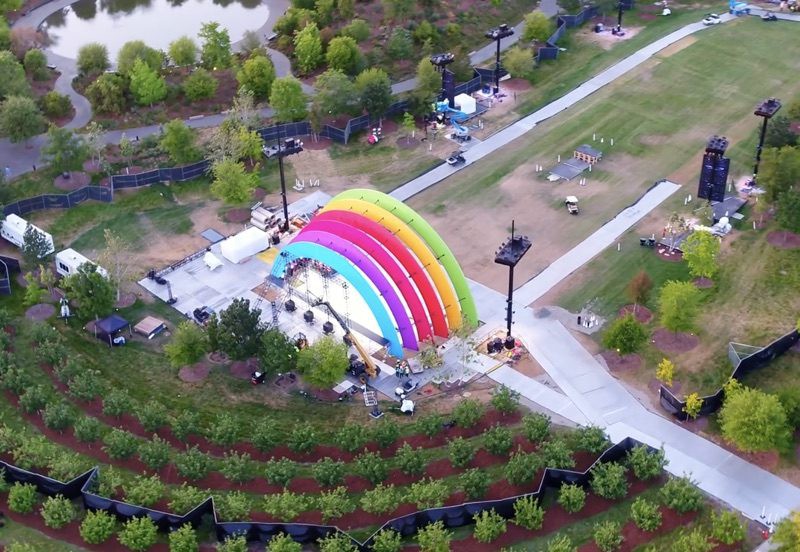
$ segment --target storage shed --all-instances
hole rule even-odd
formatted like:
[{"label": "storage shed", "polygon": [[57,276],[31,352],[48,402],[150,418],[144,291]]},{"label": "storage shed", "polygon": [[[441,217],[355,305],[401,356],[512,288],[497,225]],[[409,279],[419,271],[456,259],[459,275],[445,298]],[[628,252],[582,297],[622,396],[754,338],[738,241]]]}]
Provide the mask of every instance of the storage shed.
[{"label": "storage shed", "polygon": [[147,316],[134,326],[135,332],[145,336],[149,339],[151,339],[160,333],[166,330],[166,324],[161,320],[151,316]]},{"label": "storage shed", "polygon": [[269,248],[270,247],[269,238],[267,233],[255,227],[251,227],[226,239],[220,243],[220,251],[225,258],[232,263],[237,264]]},{"label": "storage shed", "polygon": [[601,160],[603,155],[602,151],[596,149],[586,144],[577,147],[574,151],[573,157],[593,165],[597,163]]}]

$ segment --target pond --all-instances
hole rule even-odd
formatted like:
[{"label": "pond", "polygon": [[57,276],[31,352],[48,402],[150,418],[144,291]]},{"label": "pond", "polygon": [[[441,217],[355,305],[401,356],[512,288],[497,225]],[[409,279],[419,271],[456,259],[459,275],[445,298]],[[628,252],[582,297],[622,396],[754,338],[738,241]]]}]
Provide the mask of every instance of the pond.
[{"label": "pond", "polygon": [[74,60],[80,47],[90,42],[98,42],[107,46],[112,64],[116,59],[117,53],[126,42],[134,40],[143,40],[148,46],[166,51],[169,43],[184,35],[191,37],[200,45],[197,36],[203,23],[216,22],[228,30],[232,43],[240,40],[246,31],[260,29],[269,19],[269,6],[261,0],[80,0],[48,16],[41,26],[51,42],[50,49],[57,54]]}]

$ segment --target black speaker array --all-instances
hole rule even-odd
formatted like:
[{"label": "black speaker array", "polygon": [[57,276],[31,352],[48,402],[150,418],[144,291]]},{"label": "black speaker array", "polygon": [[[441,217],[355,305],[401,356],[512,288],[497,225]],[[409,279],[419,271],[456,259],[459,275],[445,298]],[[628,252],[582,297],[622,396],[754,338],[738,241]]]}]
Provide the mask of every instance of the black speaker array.
[{"label": "black speaker array", "polygon": [[728,145],[727,139],[723,137],[713,136],[709,141],[703,159],[697,197],[716,202],[720,202],[724,201],[730,165],[730,159],[723,156]]}]

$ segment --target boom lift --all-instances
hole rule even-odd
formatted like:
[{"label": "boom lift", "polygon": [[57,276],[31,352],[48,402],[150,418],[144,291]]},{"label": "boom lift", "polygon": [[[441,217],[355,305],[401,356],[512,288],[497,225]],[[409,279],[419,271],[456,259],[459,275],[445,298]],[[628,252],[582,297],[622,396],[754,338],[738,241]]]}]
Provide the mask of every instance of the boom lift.
[{"label": "boom lift", "polygon": [[333,308],[328,302],[319,300],[313,303],[313,307],[321,306],[325,306],[342,328],[345,334],[344,337],[345,341],[352,344],[359,354],[364,365],[365,372],[369,377],[373,378],[377,376],[379,368],[375,364],[366,350],[361,345],[348,327],[343,319]]}]

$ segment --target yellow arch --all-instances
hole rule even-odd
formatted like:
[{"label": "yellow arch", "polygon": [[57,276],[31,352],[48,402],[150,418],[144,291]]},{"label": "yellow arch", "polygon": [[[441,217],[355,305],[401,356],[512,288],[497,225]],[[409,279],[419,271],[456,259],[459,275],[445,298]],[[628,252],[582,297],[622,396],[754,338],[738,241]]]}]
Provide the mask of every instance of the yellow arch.
[{"label": "yellow arch", "polygon": [[379,206],[360,199],[334,199],[323,207],[322,212],[336,210],[355,212],[378,223],[397,236],[417,257],[433,282],[438,292],[443,305],[451,332],[460,327],[462,319],[460,304],[446,274],[437,260],[425,243],[409,226],[396,216]]}]

